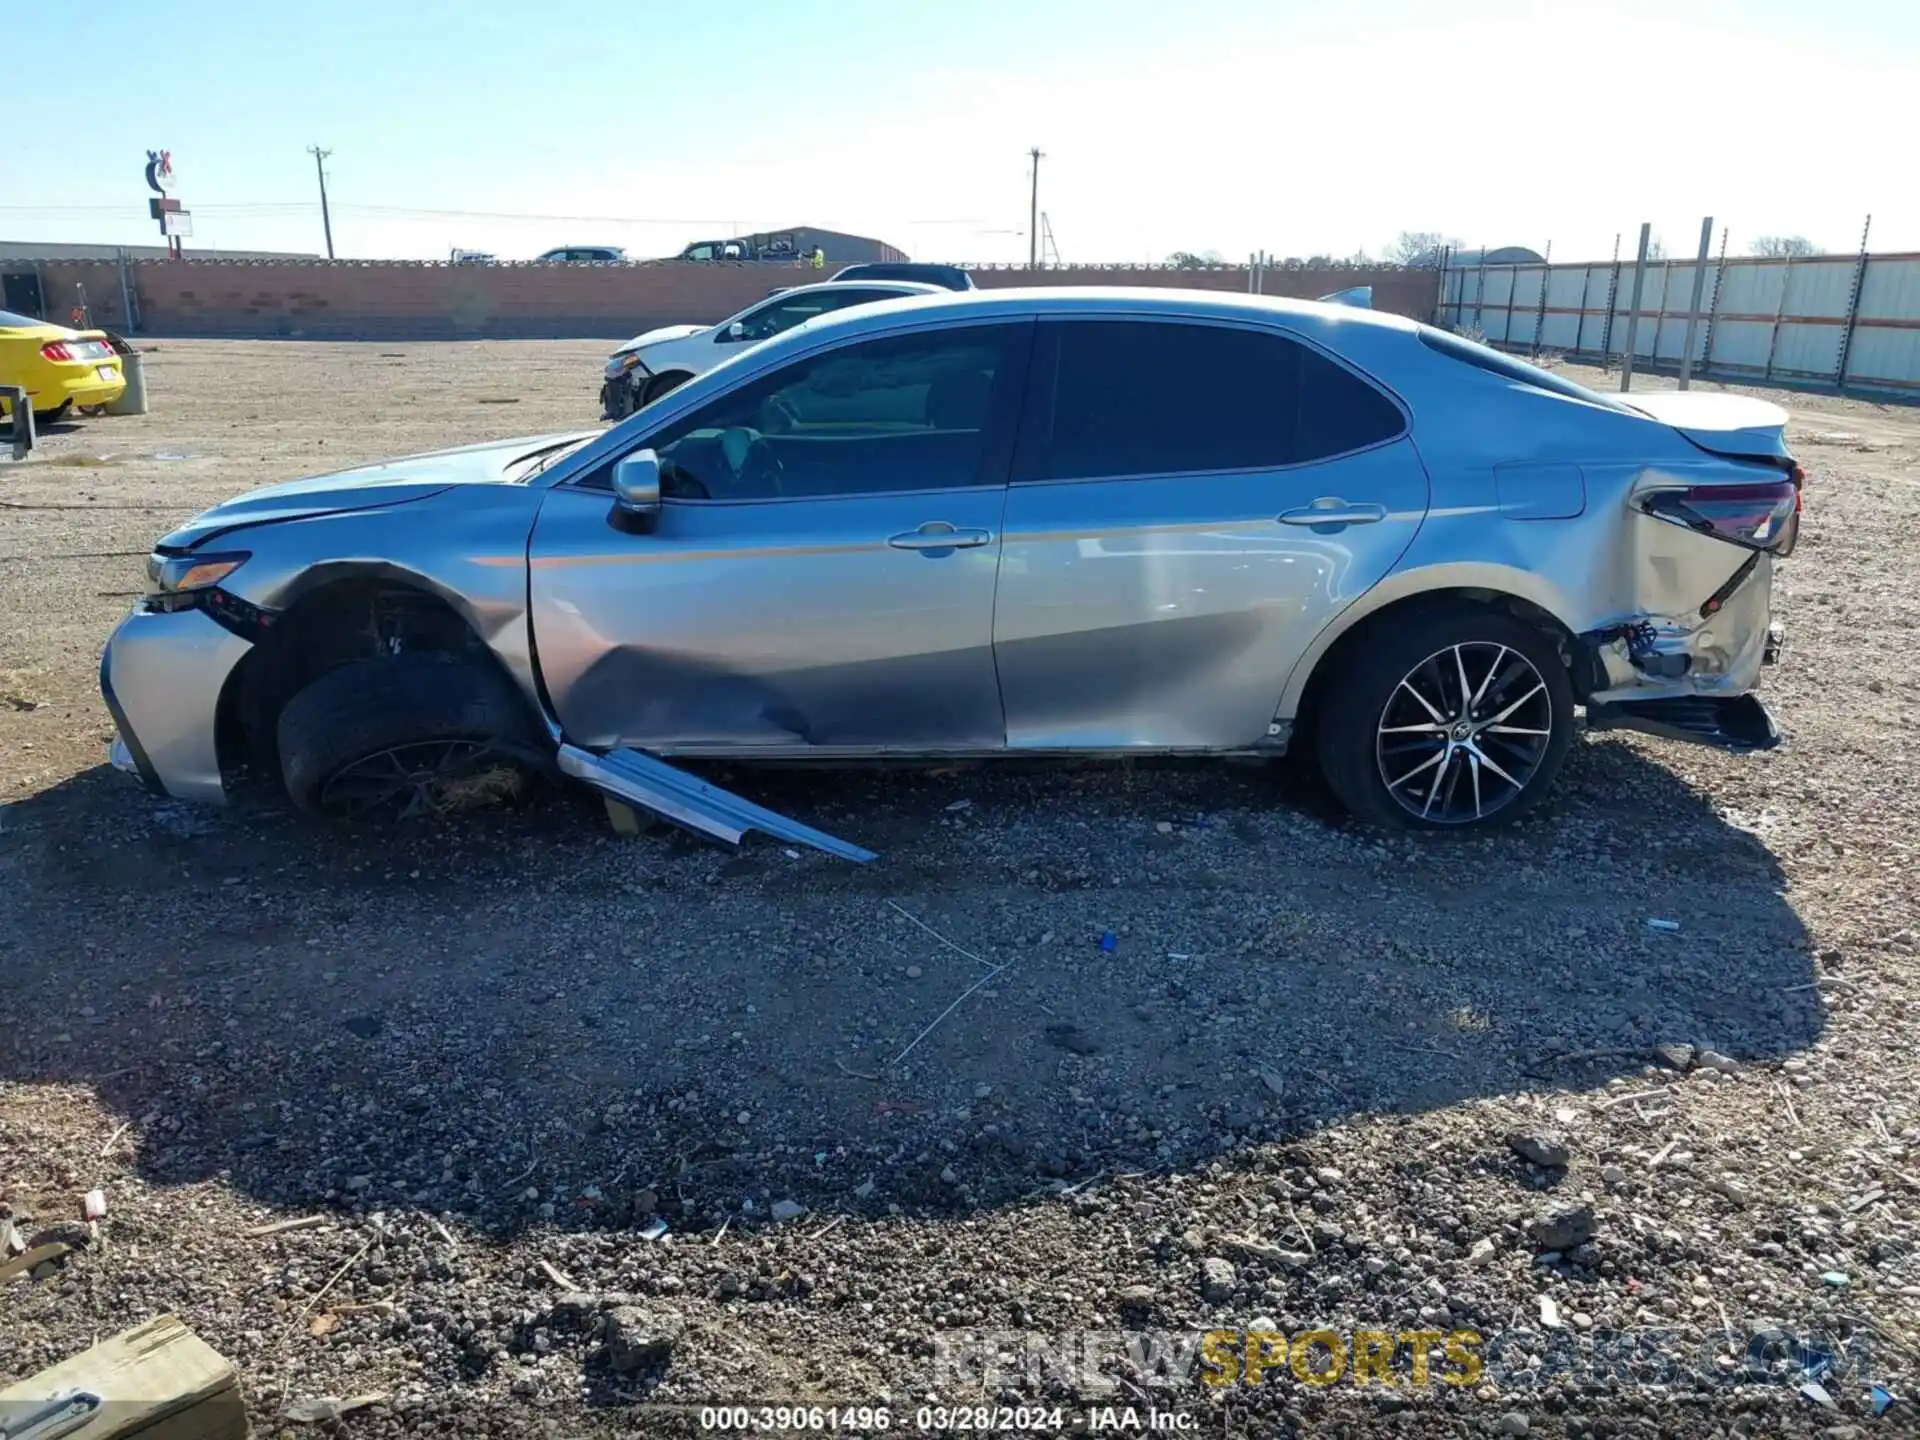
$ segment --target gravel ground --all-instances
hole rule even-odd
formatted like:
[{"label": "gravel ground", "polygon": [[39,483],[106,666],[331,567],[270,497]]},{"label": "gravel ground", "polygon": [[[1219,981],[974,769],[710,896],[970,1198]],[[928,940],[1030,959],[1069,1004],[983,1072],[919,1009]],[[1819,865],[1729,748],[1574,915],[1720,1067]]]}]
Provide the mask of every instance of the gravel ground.
[{"label": "gravel ground", "polygon": [[[1347,826],[1293,770],[1195,765],[733,775],[737,787],[884,853],[866,869],[764,845],[736,855],[667,833],[617,839],[590,797],[556,790],[520,811],[397,836],[321,828],[259,803],[217,813],[146,798],[100,763],[110,726],[94,690],[98,648],[136,590],[149,541],[234,490],[414,449],[594,423],[595,343],[390,346],[157,342],[148,358],[155,414],[60,427],[36,463],[0,472],[0,960],[0,1193],[23,1240],[52,1229],[89,1244],[0,1288],[0,1380],[16,1379],[165,1310],[238,1364],[258,1434],[303,1433],[319,1399],[382,1396],[321,1428],[352,1434],[692,1434],[711,1403],[890,1406],[899,1429],[926,1403],[1046,1402],[1071,1426],[1095,1404],[1160,1404],[1216,1434],[1877,1435],[1912,1430],[1920,1375],[1920,1068],[1913,1049],[1920,789],[1913,640],[1920,627],[1920,414],[1897,407],[1784,394],[1811,477],[1805,538],[1775,592],[1791,642],[1767,689],[1790,743],[1749,760],[1623,736],[1579,743],[1554,799],[1518,828],[1475,839],[1381,837]],[[1399,1385],[1305,1384],[1279,1362],[1261,1386],[1165,1383],[1109,1357],[1102,1378],[1065,1364],[1083,1335],[1475,1330],[1484,1371],[1467,1384],[1406,1384],[1414,1342],[1398,1351]],[[979,1334],[1035,1357],[985,1373]],[[72,1224],[93,1187],[108,1204],[95,1236]],[[1907,1398],[1875,1419],[1869,1381]],[[1833,1408],[1798,1393],[1809,1365]]]}]

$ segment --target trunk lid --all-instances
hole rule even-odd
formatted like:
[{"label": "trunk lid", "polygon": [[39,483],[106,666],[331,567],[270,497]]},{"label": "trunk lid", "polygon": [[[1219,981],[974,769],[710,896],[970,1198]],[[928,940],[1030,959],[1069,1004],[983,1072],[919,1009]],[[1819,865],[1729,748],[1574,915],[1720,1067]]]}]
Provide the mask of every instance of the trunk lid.
[{"label": "trunk lid", "polygon": [[1688,392],[1656,392],[1623,397],[1624,402],[1652,419],[1672,427],[1699,448],[1720,455],[1788,462],[1792,459],[1784,434],[1790,416],[1784,409],[1769,402],[1738,395]]}]

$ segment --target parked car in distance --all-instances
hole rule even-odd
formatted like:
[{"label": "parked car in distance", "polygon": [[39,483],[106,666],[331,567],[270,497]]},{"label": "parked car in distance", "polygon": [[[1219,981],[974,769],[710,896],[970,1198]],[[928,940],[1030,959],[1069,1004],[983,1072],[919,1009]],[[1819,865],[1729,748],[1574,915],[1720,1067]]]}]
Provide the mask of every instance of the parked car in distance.
[{"label": "parked car in distance", "polygon": [[490,265],[498,263],[495,253],[466,250],[457,248],[451,251],[449,263],[456,265]]},{"label": "parked car in distance", "polygon": [[851,308],[777,335],[604,432],[486,444],[255,491],[207,511],[160,540],[149,562],[150,592],[111,635],[101,665],[117,763],[166,795],[219,802],[239,766],[276,773],[297,806],[346,817],[437,812],[496,794],[513,767],[544,765],[714,836],[762,828],[860,858],[866,853],[686,775],[673,757],[757,760],[1305,753],[1353,813],[1386,826],[1467,827],[1519,817],[1546,794],[1584,718],[1740,751],[1769,747],[1779,736],[1753,690],[1778,647],[1769,607],[1773,568],[1797,537],[1803,484],[1777,406],[1724,393],[1607,395],[1391,313],[1247,295],[1088,288],[941,293]]},{"label": "parked car in distance", "polygon": [[[0,386],[24,387],[37,420],[47,424],[61,419],[75,406],[83,408],[107,404],[119,398],[126,387],[120,355],[104,332],[75,330],[0,309]],[[11,417],[11,406],[0,398],[0,417]]]},{"label": "parked car in distance", "polygon": [[952,265],[901,261],[863,263],[846,266],[830,277],[830,281],[839,282],[883,280],[920,282],[955,291],[971,290],[976,288],[970,274],[963,268]]},{"label": "parked car in distance", "polygon": [[623,248],[609,246],[564,246],[549,250],[535,257],[537,262],[556,263],[625,263],[627,257]]},{"label": "parked car in distance", "polygon": [[610,356],[604,367],[601,400],[604,417],[618,419],[672,391],[681,384],[749,348],[826,313],[904,296],[939,293],[939,287],[904,280],[864,284],[824,283],[786,288],[713,326],[679,325],[656,328],[630,339]]},{"label": "parked car in distance", "polygon": [[800,231],[783,230],[758,233],[723,239],[690,242],[675,259],[695,263],[766,263],[789,264],[803,258]]}]

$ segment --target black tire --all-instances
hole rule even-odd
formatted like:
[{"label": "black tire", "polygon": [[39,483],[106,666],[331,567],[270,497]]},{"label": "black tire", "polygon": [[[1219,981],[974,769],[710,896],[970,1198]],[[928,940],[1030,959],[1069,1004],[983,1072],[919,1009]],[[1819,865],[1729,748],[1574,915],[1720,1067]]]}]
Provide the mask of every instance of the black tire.
[{"label": "black tire", "polygon": [[[440,653],[424,652],[356,661],[324,674],[294,695],[279,714],[277,744],[287,794],[300,809],[346,819],[391,820],[472,807],[517,796],[542,745],[525,702],[508,679],[485,665]],[[393,770],[397,791],[390,805],[372,801],[375,767]]]},{"label": "black tire", "polygon": [[652,377],[647,383],[639,402],[640,407],[647,405],[676,389],[692,377],[683,373],[671,372]]},{"label": "black tire", "polygon": [[[1467,605],[1451,605],[1369,628],[1329,681],[1315,720],[1317,755],[1328,786],[1351,813],[1367,823],[1394,828],[1467,828],[1516,820],[1538,802],[1560,771],[1573,735],[1574,696],[1566,667],[1550,637],[1507,612]],[[1465,666],[1466,684],[1460,684],[1455,667]],[[1477,714],[1472,704],[1475,690],[1483,695]],[[1464,697],[1456,712],[1450,696]]]}]

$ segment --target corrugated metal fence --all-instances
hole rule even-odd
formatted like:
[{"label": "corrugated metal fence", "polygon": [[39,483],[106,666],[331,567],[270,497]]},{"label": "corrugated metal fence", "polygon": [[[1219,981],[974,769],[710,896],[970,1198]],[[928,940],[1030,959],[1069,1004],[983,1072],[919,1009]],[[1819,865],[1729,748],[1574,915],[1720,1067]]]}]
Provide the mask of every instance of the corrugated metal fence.
[{"label": "corrugated metal fence", "polygon": [[[1694,373],[1733,380],[1759,379],[1920,394],[1920,253],[1708,260],[1699,320],[1694,331]],[[1626,343],[1635,264],[1627,261],[1466,267],[1449,270],[1442,282],[1440,319],[1455,329],[1478,329],[1490,345],[1527,354],[1549,352],[1596,361],[1620,359]],[[1677,369],[1681,365],[1696,260],[1649,261],[1634,340],[1635,368]]]}]

